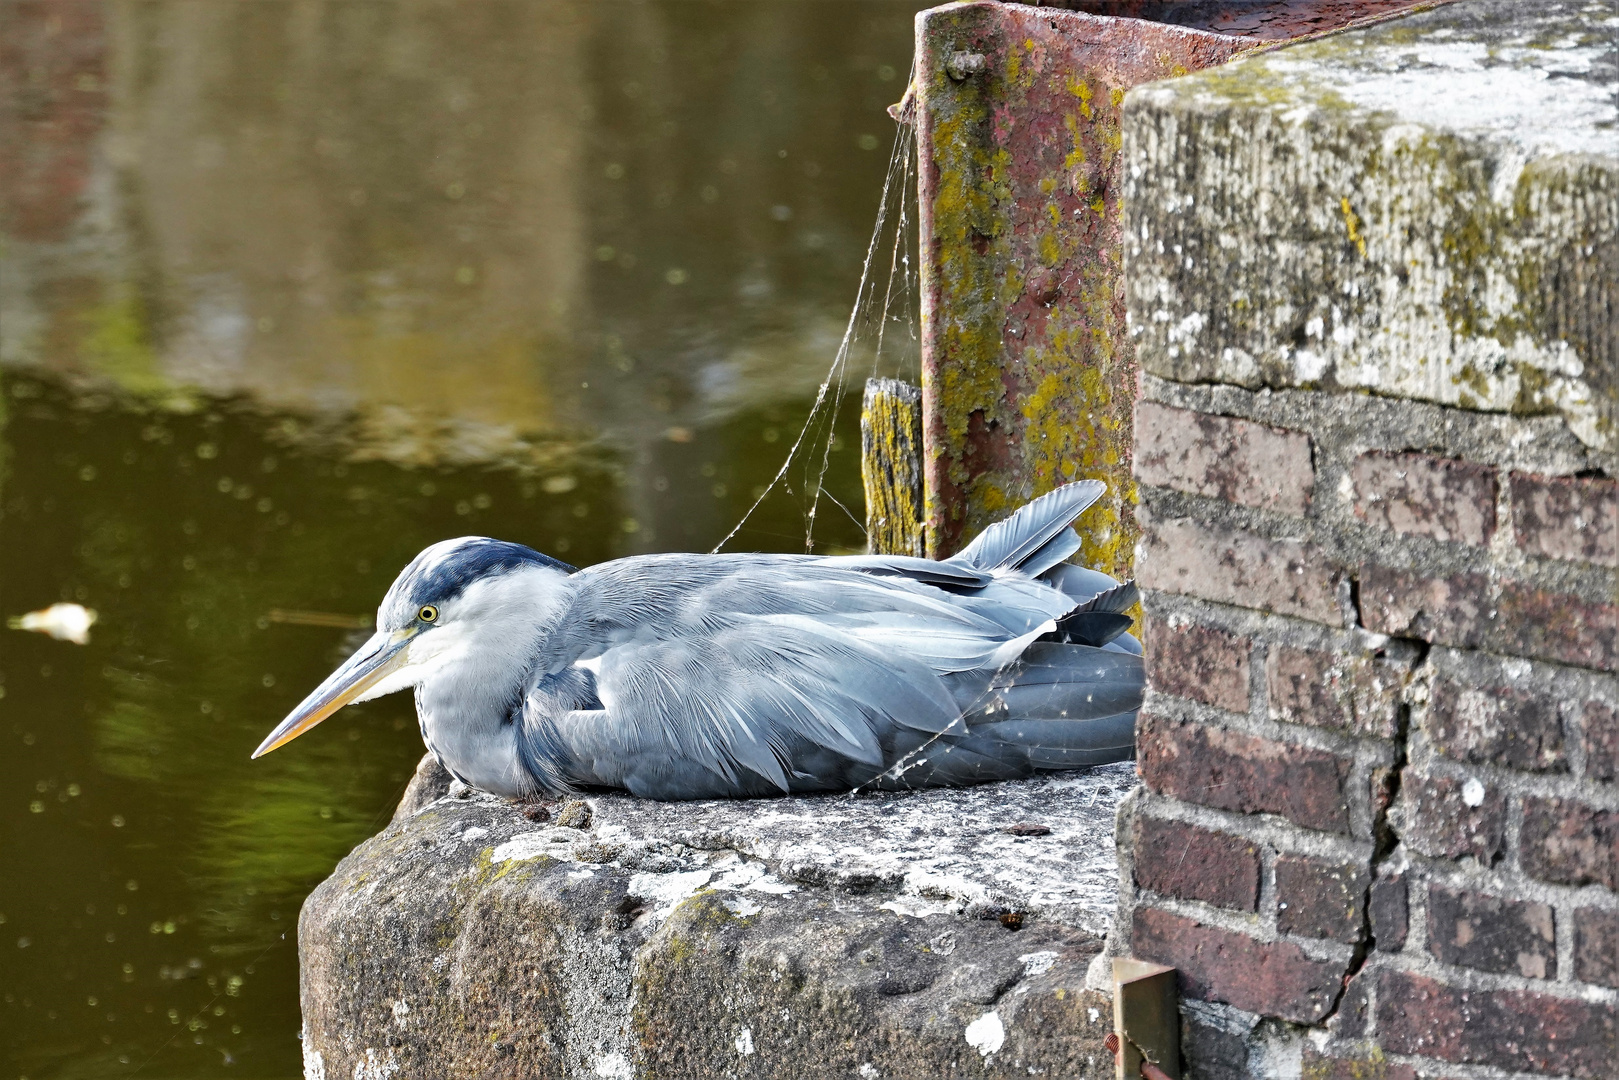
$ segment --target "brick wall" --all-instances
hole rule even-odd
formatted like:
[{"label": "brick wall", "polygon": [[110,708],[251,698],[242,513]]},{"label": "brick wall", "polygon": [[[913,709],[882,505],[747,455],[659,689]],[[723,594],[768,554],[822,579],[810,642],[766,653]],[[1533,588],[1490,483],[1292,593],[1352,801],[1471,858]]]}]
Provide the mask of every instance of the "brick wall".
[{"label": "brick wall", "polygon": [[[1148,377],[1138,416],[1137,464],[1144,535],[1136,571],[1145,591],[1149,699],[1137,738],[1144,789],[1119,822],[1131,869],[1125,937],[1130,953],[1180,968],[1187,996],[1229,1007],[1223,1026],[1279,1021],[1325,1037],[1299,1042],[1313,1075],[1446,1075],[1439,1062],[1580,1077],[1619,1076],[1619,789],[1619,682],[1615,678],[1614,566],[1599,537],[1619,532],[1619,483],[1563,475],[1587,459],[1552,423],[1358,395],[1191,385]],[[1187,1031],[1194,1076],[1248,1075],[1249,1062],[1211,1070],[1195,1058],[1210,1033]],[[1443,430],[1441,444],[1411,453],[1412,432]]]},{"label": "brick wall", "polygon": [[[1403,213],[1443,219],[1500,175],[1499,147],[1432,129],[1428,186],[1378,172],[1399,166],[1387,117],[1309,110],[1309,55],[1294,49],[1293,81],[1268,98],[1246,92],[1230,69],[1136,92],[1126,107],[1126,269],[1142,382],[1135,427],[1148,692],[1137,737],[1143,788],[1120,809],[1121,907],[1111,948],[1177,967],[1184,1001],[1184,1053],[1190,1077],[1619,1077],[1619,485],[1613,427],[1588,424],[1575,410],[1463,393],[1432,377],[1434,364],[1483,351],[1452,318],[1439,335],[1390,345],[1391,328],[1437,318],[1418,284],[1498,249],[1432,245]],[[1531,236],[1596,228],[1583,286],[1562,278],[1568,303],[1615,303],[1614,214],[1574,222],[1538,217],[1532,166],[1520,178],[1512,228]],[[1520,349],[1567,347],[1602,410],[1616,381],[1612,344],[1530,326],[1487,333]],[[1439,24],[1464,40],[1489,5],[1460,6],[1406,22],[1406,42]],[[1340,51],[1380,70],[1378,30]],[[1608,162],[1595,193],[1613,201],[1619,162]],[[1449,202],[1411,211],[1428,190]],[[1505,359],[1480,380],[1512,375]],[[1485,290],[1486,264],[1466,289]]]}]

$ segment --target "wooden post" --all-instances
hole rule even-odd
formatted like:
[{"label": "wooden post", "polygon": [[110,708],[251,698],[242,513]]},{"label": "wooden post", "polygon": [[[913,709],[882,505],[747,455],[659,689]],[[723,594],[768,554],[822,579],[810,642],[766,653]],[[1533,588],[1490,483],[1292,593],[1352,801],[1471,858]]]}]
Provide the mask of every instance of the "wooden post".
[{"label": "wooden post", "polygon": [[893,379],[870,379],[865,386],[861,418],[862,468],[866,505],[866,521],[869,553],[920,556],[924,555],[923,512],[922,423],[921,391],[918,387]]}]

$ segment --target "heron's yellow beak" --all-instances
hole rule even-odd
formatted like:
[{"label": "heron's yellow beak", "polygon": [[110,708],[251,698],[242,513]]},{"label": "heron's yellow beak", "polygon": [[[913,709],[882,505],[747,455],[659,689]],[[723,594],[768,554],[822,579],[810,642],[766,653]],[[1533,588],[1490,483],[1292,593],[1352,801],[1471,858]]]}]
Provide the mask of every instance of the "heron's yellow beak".
[{"label": "heron's yellow beak", "polygon": [[312,692],[273,730],[252,755],[255,759],[291,741],[359,697],[406,662],[408,644],[419,630],[412,627],[396,631],[378,631],[347,661],[335,671]]}]

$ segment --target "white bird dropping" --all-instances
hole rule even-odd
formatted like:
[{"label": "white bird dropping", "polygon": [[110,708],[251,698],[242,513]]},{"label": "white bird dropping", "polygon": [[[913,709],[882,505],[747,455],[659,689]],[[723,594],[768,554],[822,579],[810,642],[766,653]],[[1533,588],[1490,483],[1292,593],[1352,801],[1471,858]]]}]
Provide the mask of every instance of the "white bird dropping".
[{"label": "white bird dropping", "polygon": [[89,644],[89,628],[97,621],[97,612],[76,603],[56,603],[46,608],[8,619],[9,628],[32,631],[46,634],[54,639],[82,645]]}]

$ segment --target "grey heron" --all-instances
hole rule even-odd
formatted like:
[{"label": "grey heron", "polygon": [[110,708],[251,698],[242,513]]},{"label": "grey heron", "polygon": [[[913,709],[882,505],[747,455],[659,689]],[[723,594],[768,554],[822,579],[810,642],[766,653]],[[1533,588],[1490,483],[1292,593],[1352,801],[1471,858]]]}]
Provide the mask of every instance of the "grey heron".
[{"label": "grey heron", "polygon": [[1141,646],[1126,632],[1135,586],[1065,562],[1081,545],[1071,523],[1105,490],[1101,482],[1080,480],[1034,500],[950,558],[760,554],[643,554],[578,570],[522,545],[475,536],[445,541],[424,549],[400,574],[379,606],[376,633],[272,731],[252,756],[275,750],[347,704],[413,687],[423,741],[451,775],[470,786],[515,799],[604,786],[658,800],[758,796],[797,792],[971,784],[1123,760],[1133,753],[1135,716],[1142,697]]}]

